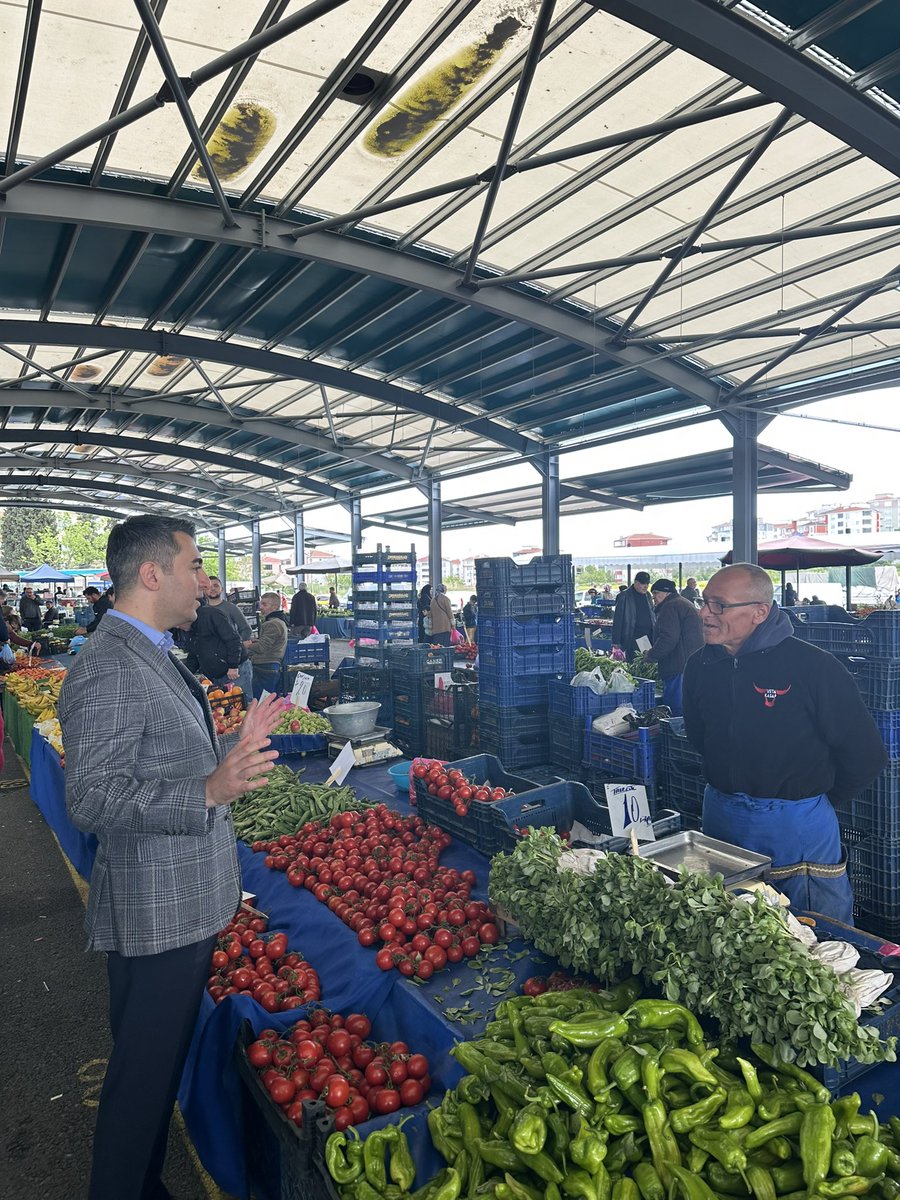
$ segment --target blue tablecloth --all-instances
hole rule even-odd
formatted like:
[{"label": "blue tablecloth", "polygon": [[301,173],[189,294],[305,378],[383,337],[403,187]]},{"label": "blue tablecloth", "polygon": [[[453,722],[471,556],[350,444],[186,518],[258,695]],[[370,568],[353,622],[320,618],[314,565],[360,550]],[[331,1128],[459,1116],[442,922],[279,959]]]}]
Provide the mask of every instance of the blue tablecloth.
[{"label": "blue tablecloth", "polygon": [[353,635],[353,618],[335,617],[325,617],[317,616],[315,623],[316,630],[321,634],[325,634],[331,637],[345,640],[349,640]]},{"label": "blue tablecloth", "polygon": [[79,831],[70,821],[66,810],[64,774],[59,756],[50,744],[34,728],[32,732],[30,765],[31,773],[30,789],[32,798],[55,835],[68,859],[82,878],[89,880],[97,845],[96,836]]}]

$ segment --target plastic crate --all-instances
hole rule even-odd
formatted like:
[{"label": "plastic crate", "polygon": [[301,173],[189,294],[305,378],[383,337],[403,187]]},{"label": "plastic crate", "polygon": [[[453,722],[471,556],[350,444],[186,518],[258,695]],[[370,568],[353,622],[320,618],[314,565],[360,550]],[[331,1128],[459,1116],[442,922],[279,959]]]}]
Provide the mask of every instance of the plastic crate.
[{"label": "plastic crate", "polygon": [[[854,905],[854,919],[857,928],[877,935],[888,941],[896,943],[900,941],[900,916],[887,918],[877,913],[871,912],[859,905]],[[896,1034],[900,1034],[900,1030],[895,1027],[892,1031]]]},{"label": "plastic crate", "polygon": [[523,733],[520,729],[512,728],[496,733],[492,730],[490,736],[481,725],[479,731],[481,749],[486,753],[497,757],[510,768],[519,768],[548,761],[550,748],[549,735],[546,731],[543,737]]},{"label": "plastic crate", "polygon": [[316,1158],[316,1127],[318,1118],[326,1113],[322,1101],[305,1101],[303,1126],[298,1128],[271,1099],[258,1074],[247,1059],[246,1049],[256,1036],[249,1021],[244,1020],[240,1027],[234,1050],[234,1061],[241,1086],[242,1116],[247,1193],[255,1186],[259,1192],[275,1200],[310,1200],[309,1182]]},{"label": "plastic crate", "polygon": [[416,713],[424,715],[426,702],[423,680],[415,677],[406,677],[407,683],[395,676],[391,694],[394,699],[395,707],[400,708],[412,714]]},{"label": "plastic crate", "polygon": [[849,845],[849,873],[856,903],[862,909],[880,919],[891,921],[900,921],[900,845],[896,842],[886,842],[877,836],[869,836],[866,840]]},{"label": "plastic crate", "polygon": [[514,677],[564,673],[571,674],[574,669],[574,641],[556,645],[508,646],[500,649],[479,643],[479,678],[488,675]]},{"label": "plastic crate", "polygon": [[516,616],[545,615],[561,616],[569,614],[573,607],[573,594],[571,586],[560,586],[556,588],[510,590],[494,587],[478,588],[479,622],[489,615],[512,617]]},{"label": "plastic crate", "polygon": [[887,711],[900,708],[900,660],[871,658],[863,662],[852,662],[847,665],[856,679],[862,698],[869,708],[882,711]]},{"label": "plastic crate", "polygon": [[413,717],[409,716],[403,709],[395,704],[393,715],[392,729],[395,736],[404,739],[404,746],[399,747],[404,750],[406,745],[411,746],[416,754],[421,754],[425,752],[425,718],[423,714]]},{"label": "plastic crate", "polygon": [[[881,1040],[900,1034],[900,976],[895,976],[895,981],[878,1003],[890,1002],[883,1012],[863,1012],[860,1018],[861,1025],[877,1029]],[[806,1068],[834,1094],[851,1082],[871,1071],[876,1064],[861,1063],[854,1059],[843,1061],[836,1066],[814,1065]],[[883,924],[877,916],[870,917],[873,924],[864,923],[869,920],[868,914],[863,921],[861,913],[857,919],[857,927],[891,940],[900,935],[900,921],[895,922],[892,929],[881,928]]]},{"label": "plastic crate", "polygon": [[283,660],[286,665],[305,663],[330,663],[330,639],[326,638],[323,642],[313,643],[307,643],[303,641],[289,639],[287,645]]},{"label": "plastic crate", "polygon": [[[464,817],[457,816],[450,801],[442,800],[428,793],[427,784],[414,777],[417,813],[430,824],[437,825],[458,839],[486,854],[492,853],[493,837],[491,833],[487,812],[493,806],[485,802],[474,802]],[[483,753],[449,762],[447,768],[454,767],[460,770],[475,784],[497,786],[516,793],[535,791],[535,784],[528,779],[508,773],[498,758]]]},{"label": "plastic crate", "polygon": [[449,671],[451,664],[451,652],[449,648],[438,647],[417,643],[391,646],[389,655],[390,661],[395,670],[404,671],[418,676]]},{"label": "plastic crate", "polygon": [[704,770],[702,754],[693,747],[687,738],[684,729],[684,719],[679,717],[665,719],[660,721],[660,733],[661,741],[657,747],[657,767],[673,765],[684,775],[694,775],[702,779]]},{"label": "plastic crate", "polygon": [[496,650],[514,646],[556,645],[574,643],[574,619],[570,616],[539,615],[531,616],[487,616],[479,614],[477,631],[479,651],[487,648]]},{"label": "plastic crate", "polygon": [[389,739],[391,744],[401,751],[404,757],[410,759],[423,756],[425,751],[424,730],[411,732],[400,729],[395,724]]},{"label": "plastic crate", "polygon": [[479,721],[482,737],[488,739],[498,738],[509,733],[514,733],[524,738],[548,739],[549,733],[548,717],[546,705],[497,706],[481,701]]},{"label": "plastic crate", "polygon": [[880,610],[872,613],[866,618],[863,624],[866,632],[871,639],[873,649],[872,653],[881,658],[900,658],[900,610]]},{"label": "plastic crate", "polygon": [[278,750],[279,756],[294,756],[319,753],[325,752],[327,745],[327,739],[325,734],[270,734],[270,749]]},{"label": "plastic crate", "polygon": [[892,760],[900,758],[900,711],[885,712],[873,711],[872,716],[880,732],[889,756]]},{"label": "plastic crate", "polygon": [[533,557],[529,563],[518,565],[509,557],[492,557],[475,559],[476,590],[480,592],[483,587],[517,588],[538,586],[542,587],[565,585],[571,587],[574,597],[574,587],[571,555],[545,555]]},{"label": "plastic crate", "polygon": [[802,617],[808,622],[823,622],[827,621],[827,605],[810,605],[796,605],[790,611],[791,615],[796,615]]},{"label": "plastic crate", "polygon": [[530,781],[537,787],[543,786],[571,779],[577,782],[581,782],[580,773],[563,776],[557,764],[547,763],[530,765],[524,770]]},{"label": "plastic crate", "polygon": [[517,678],[479,673],[479,690],[481,703],[493,704],[502,707],[525,705],[547,705],[549,684],[555,679],[567,678],[563,675],[540,675]]},{"label": "plastic crate", "polygon": [[595,716],[609,712],[623,704],[631,703],[639,713],[651,709],[656,705],[655,682],[647,680],[636,680],[635,690],[631,693],[614,692],[598,695],[588,687],[572,687],[568,679],[552,681],[548,686],[548,700],[551,713],[573,717],[578,715]]},{"label": "plastic crate", "polygon": [[349,698],[366,695],[378,695],[392,692],[392,674],[390,668],[378,666],[372,667],[361,665],[354,665],[347,667],[342,667],[339,672],[341,695]]},{"label": "plastic crate", "polygon": [[826,622],[808,622],[803,626],[795,626],[794,634],[812,645],[836,655],[863,655],[874,654],[872,634],[861,624],[853,624]]},{"label": "plastic crate", "polygon": [[578,769],[585,756],[585,739],[589,726],[590,718],[586,716],[573,717],[550,714],[548,720],[551,762],[565,768]]},{"label": "plastic crate", "polygon": [[702,776],[684,773],[668,762],[658,776],[658,786],[663,803],[684,815],[702,818],[704,796],[706,783]]},{"label": "plastic crate", "polygon": [[589,762],[592,768],[639,782],[653,782],[655,778],[655,760],[659,729],[658,725],[621,736],[613,736],[590,731],[587,736],[586,746],[587,752],[585,761]]},{"label": "plastic crate", "polygon": [[892,844],[900,854],[900,762],[894,761],[865,789],[840,806],[836,806],[841,824],[860,832],[861,837],[873,837]]},{"label": "plastic crate", "polygon": [[660,793],[655,781],[640,780],[626,774],[612,772],[588,766],[584,770],[584,782],[596,800],[601,804],[606,805],[606,793],[605,789],[607,785],[629,783],[639,784],[645,788],[651,815],[655,814],[662,806]]},{"label": "plastic crate", "polygon": [[425,739],[426,755],[446,762],[466,756],[471,752],[472,746],[468,740],[460,741],[461,736],[468,738],[469,734],[458,729],[452,722],[433,719],[425,723]]},{"label": "plastic crate", "polygon": [[426,715],[450,720],[458,727],[467,731],[478,724],[480,707],[478,687],[471,684],[466,684],[440,689],[426,687],[424,691]]}]

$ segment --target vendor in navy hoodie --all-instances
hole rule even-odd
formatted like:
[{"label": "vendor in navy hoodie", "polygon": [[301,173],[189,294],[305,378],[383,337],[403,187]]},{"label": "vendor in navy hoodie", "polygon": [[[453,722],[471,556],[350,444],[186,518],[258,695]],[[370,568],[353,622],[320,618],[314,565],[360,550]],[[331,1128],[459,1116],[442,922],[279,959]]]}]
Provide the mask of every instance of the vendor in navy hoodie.
[{"label": "vendor in navy hoodie", "polygon": [[715,573],[706,586],[701,609],[705,643],[686,663],[683,687],[685,732],[692,745],[703,755],[706,781],[703,811],[703,833],[772,858],[771,882],[789,898],[794,909],[814,911],[852,925],[852,894],[835,809],[870,784],[886,765],[887,757],[880,733],[862,701],[853,677],[835,657],[792,636],[792,622],[773,601],[773,585],[767,573],[755,565],[737,564]]}]

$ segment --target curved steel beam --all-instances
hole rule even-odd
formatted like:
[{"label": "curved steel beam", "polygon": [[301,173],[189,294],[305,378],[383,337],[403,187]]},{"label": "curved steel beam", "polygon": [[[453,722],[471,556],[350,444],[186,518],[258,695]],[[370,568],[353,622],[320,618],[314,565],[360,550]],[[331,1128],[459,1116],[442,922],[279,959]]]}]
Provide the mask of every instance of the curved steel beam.
[{"label": "curved steel beam", "polygon": [[[53,182],[31,181],[10,191],[3,205],[4,216],[107,227],[232,246],[280,253],[292,260],[313,260],[359,275],[368,275],[480,310],[578,345],[641,372],[703,404],[718,405],[720,386],[680,362],[660,360],[634,347],[615,345],[615,332],[593,324],[589,313],[580,315],[522,291],[497,288],[464,292],[459,289],[460,272],[443,264],[354,237],[344,237],[331,233],[313,233],[295,244],[296,223],[258,214],[237,214],[237,229],[223,229],[218,211],[211,205],[97,188],[73,187]],[[460,412],[449,403],[361,374],[259,350],[255,368],[281,374],[283,362],[290,365],[289,376],[348,390],[452,425]],[[540,449],[541,444],[487,417],[469,422],[470,412],[462,410],[469,428],[519,454]],[[223,343],[205,339],[190,339],[198,343],[206,360],[232,362],[221,358]],[[81,325],[82,334],[112,327]],[[157,339],[152,350],[158,352],[160,334],[149,334]]]},{"label": "curved steel beam", "polygon": [[[19,500],[6,497],[3,501],[3,508],[27,508],[54,512],[63,511],[71,512],[91,517],[100,516],[118,520],[125,520],[132,513],[104,508],[103,512],[98,512],[96,508],[87,507],[74,503],[63,502],[46,503],[27,500]],[[137,511],[149,511],[138,506],[134,506]]]},{"label": "curved steel beam", "polygon": [[778,40],[758,26],[724,8],[715,0],[586,0],[596,8],[621,19],[733,76],[832,134],[896,176],[900,176],[900,126],[888,110],[810,58]]},{"label": "curved steel beam", "polygon": [[[105,482],[92,479],[82,479],[53,474],[20,475],[0,472],[0,491],[12,486],[22,488],[42,488],[51,487],[114,493],[118,495],[131,496],[157,503],[169,504],[180,509],[196,512],[199,502],[190,497],[182,498],[169,492],[114,482]],[[221,505],[202,505],[204,516],[216,520],[247,521],[248,515]]]}]

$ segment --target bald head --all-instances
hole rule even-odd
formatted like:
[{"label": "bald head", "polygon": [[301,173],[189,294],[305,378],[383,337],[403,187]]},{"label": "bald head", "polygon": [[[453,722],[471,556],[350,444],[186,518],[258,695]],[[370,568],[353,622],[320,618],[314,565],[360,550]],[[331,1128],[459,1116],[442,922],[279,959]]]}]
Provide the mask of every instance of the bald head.
[{"label": "bald head", "polygon": [[739,563],[722,569],[711,578],[707,587],[709,591],[715,584],[725,584],[730,592],[733,587],[739,588],[741,599],[758,601],[770,605],[774,598],[774,591],[771,579],[766,571],[757,565],[746,563]]}]

